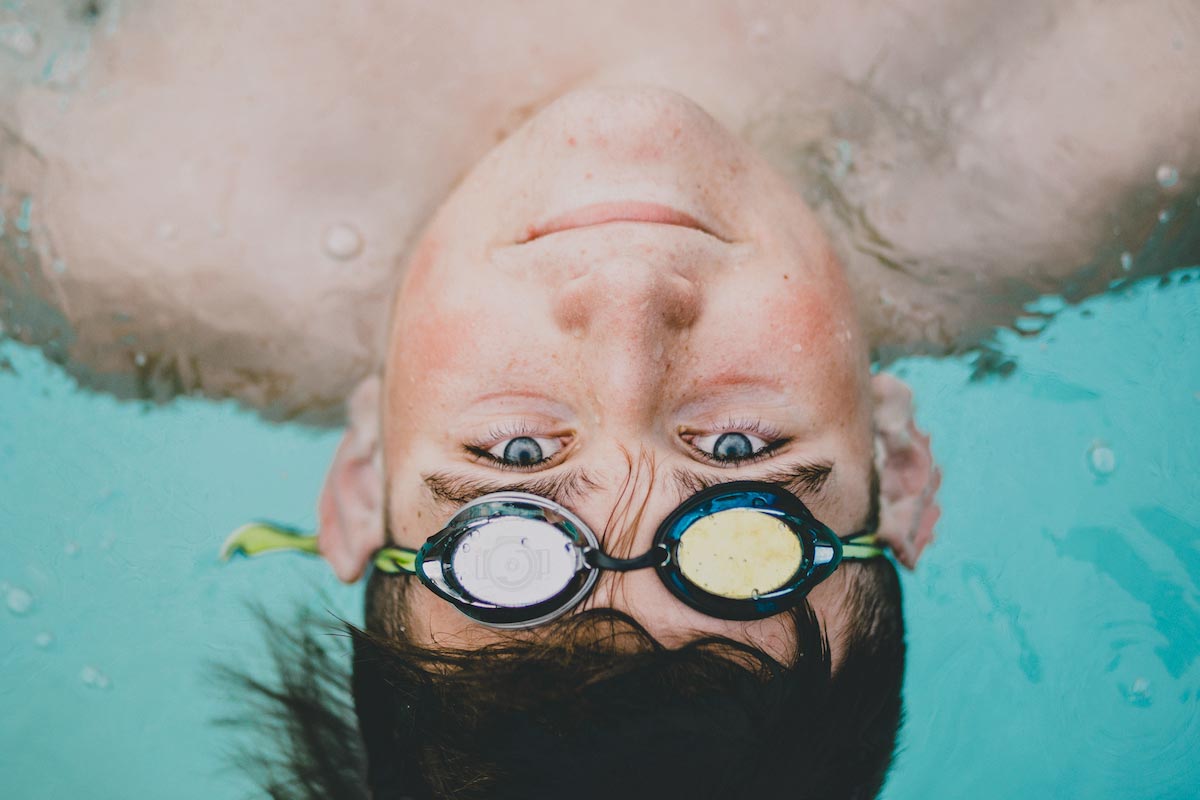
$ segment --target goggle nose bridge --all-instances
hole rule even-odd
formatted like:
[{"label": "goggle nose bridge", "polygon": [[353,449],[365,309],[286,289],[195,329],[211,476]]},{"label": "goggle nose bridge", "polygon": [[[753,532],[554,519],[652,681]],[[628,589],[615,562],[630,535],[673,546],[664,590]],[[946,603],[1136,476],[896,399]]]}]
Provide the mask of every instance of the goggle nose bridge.
[{"label": "goggle nose bridge", "polygon": [[621,572],[663,566],[670,562],[670,551],[666,545],[660,542],[653,545],[650,550],[640,556],[622,559],[610,556],[597,547],[584,547],[584,559],[591,568]]}]

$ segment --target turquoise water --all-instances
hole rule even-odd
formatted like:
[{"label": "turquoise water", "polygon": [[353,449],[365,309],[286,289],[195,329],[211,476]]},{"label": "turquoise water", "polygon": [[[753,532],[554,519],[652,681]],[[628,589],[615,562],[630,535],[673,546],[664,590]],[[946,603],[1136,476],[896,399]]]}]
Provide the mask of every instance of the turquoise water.
[{"label": "turquoise water", "polygon": [[[911,651],[902,749],[885,798],[1055,798],[1183,800],[1200,793],[1200,268],[1063,310],[1037,335],[999,334],[996,345],[1017,364],[1009,377],[972,381],[972,359],[909,359],[890,368],[910,381],[945,475],[939,538],[905,582]],[[319,562],[289,557],[221,566],[214,556],[226,532],[247,519],[263,516],[311,526],[314,500],[337,436],[267,424],[234,407],[190,400],[155,409],[81,392],[36,353],[10,342],[0,346],[0,797],[13,800],[52,798],[241,798],[251,787],[225,764],[231,741],[208,721],[226,709],[207,681],[213,660],[256,664],[261,656],[245,601],[258,598],[274,608],[310,601],[355,619],[360,590],[338,586]]]}]

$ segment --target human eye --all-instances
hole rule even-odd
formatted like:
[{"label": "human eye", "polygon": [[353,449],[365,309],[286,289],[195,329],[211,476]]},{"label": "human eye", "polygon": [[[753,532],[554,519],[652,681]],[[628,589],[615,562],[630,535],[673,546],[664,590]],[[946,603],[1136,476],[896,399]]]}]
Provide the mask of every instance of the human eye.
[{"label": "human eye", "polygon": [[483,441],[467,444],[465,449],[477,459],[505,469],[530,469],[550,464],[562,450],[564,446],[563,436],[546,436],[538,435],[522,426],[511,428],[493,429]]},{"label": "human eye", "polygon": [[767,430],[761,424],[731,421],[722,431],[707,433],[688,434],[684,437],[693,450],[704,460],[717,465],[729,466],[750,463],[769,456],[773,452],[787,443],[787,439],[776,432]]}]

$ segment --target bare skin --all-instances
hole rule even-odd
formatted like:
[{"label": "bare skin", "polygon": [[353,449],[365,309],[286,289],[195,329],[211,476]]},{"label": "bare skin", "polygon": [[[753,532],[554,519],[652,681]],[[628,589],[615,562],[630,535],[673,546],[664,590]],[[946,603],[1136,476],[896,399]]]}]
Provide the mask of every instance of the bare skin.
[{"label": "bare skin", "polygon": [[27,25],[0,39],[0,206],[8,223],[0,245],[0,316],[10,336],[39,344],[92,386],[162,399],[183,392],[235,397],[273,417],[336,424],[351,388],[384,359],[387,306],[422,227],[464,174],[532,114],[575,88],[636,83],[671,89],[690,98],[754,149],[809,202],[845,269],[873,355],[970,346],[1040,293],[1054,291],[1074,300],[1105,289],[1113,278],[1154,273],[1199,260],[1196,188],[1200,173],[1200,14],[1191,3],[809,3],[712,3],[708,14],[690,4],[584,3],[566,13],[561,3],[482,4],[467,16],[422,3],[336,4],[302,0],[268,9],[232,1],[132,0],[121,4],[43,3],[0,21]]},{"label": "bare skin", "polygon": [[[578,89],[550,104],[493,150],[457,185],[423,233],[396,296],[385,369],[355,392],[348,426],[327,478],[319,508],[318,549],[345,581],[361,576],[377,549],[391,543],[415,549],[465,502],[495,491],[523,491],[561,501],[594,530],[605,551],[625,557],[650,551],[659,522],[699,487],[743,479],[769,481],[801,496],[813,514],[843,535],[870,528],[907,566],[913,566],[936,521],[937,476],[927,442],[912,426],[911,405],[896,378],[870,374],[867,344],[859,328],[845,272],[804,199],[749,147],[684,96],[659,89]],[[632,615],[658,640],[675,646],[703,634],[737,637],[783,659],[795,650],[785,616],[742,622],[707,616],[672,595],[653,570],[603,574],[583,606],[613,607]],[[418,641],[472,647],[497,635],[419,586],[404,601],[401,621]],[[835,666],[844,652],[847,580],[860,565],[847,564],[807,596],[829,637]],[[737,453],[723,452],[717,441],[739,441]]]}]

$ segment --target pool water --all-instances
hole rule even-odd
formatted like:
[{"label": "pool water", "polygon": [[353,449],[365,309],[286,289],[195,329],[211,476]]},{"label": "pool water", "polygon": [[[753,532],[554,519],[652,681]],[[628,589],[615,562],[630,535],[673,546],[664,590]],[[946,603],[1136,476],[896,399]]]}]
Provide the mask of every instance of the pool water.
[{"label": "pool water", "polygon": [[[883,796],[889,800],[1060,798],[1185,800],[1200,797],[1200,274],[1197,267],[1063,309],[1047,323],[1034,312],[1021,333],[997,333],[995,348],[1016,366],[1006,375],[979,376],[972,358],[904,360],[888,368],[911,382],[945,476],[938,539],[905,583],[910,652],[901,752]],[[165,407],[146,407],[80,391],[34,350],[0,341],[0,796],[7,800],[164,798],[206,800],[246,797],[254,787],[227,763],[235,744],[210,721],[230,710],[209,680],[216,661],[254,666],[263,662],[248,599],[282,612],[304,602],[356,620],[361,589],[337,585],[321,562],[297,556],[219,564],[216,549],[234,526],[259,516],[311,527],[314,501],[337,434],[266,424],[234,406],[187,399]],[[1057,311],[1055,299],[1045,298],[1033,312]]]}]

